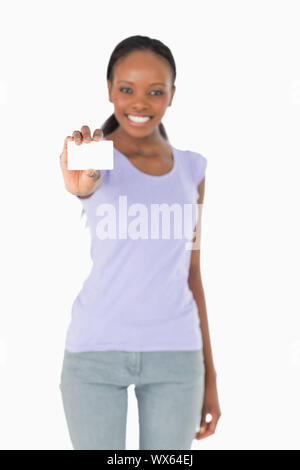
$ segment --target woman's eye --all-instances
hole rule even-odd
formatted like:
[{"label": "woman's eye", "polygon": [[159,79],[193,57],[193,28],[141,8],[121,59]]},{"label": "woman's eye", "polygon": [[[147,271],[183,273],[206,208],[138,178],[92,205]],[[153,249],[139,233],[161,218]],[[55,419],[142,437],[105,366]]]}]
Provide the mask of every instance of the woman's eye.
[{"label": "woman's eye", "polygon": [[[160,89],[155,89],[157,90],[153,90],[149,93],[155,92],[159,92],[159,94],[158,95],[156,94],[153,96],[157,96],[164,94],[162,93],[164,92]],[[122,87],[121,86],[120,91],[125,90],[131,90],[131,88],[129,87]],[[127,92],[126,93],[127,95]]]},{"label": "woman's eye", "polygon": [[156,92],[157,91],[161,93],[158,93],[162,95],[163,93],[164,92],[160,89],[156,89],[158,90],[151,90],[154,91]]},{"label": "woman's eye", "polygon": [[127,90],[131,88],[125,87],[121,87],[120,90],[121,91],[125,89]]}]

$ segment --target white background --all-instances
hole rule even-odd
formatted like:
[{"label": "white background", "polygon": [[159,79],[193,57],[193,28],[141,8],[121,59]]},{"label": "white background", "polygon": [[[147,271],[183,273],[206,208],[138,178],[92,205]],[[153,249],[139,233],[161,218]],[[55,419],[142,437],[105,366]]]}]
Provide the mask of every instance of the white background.
[{"label": "white background", "polygon": [[[222,415],[214,435],[193,443],[192,449],[299,449],[300,336],[299,321],[299,126],[300,122],[299,1],[166,1],[84,1],[10,1],[1,1],[0,24],[1,237],[0,398],[0,448],[5,449],[72,449],[58,387],[66,332],[70,319],[71,305],[90,269],[89,232],[80,218],[81,202],[64,189],[58,158],[66,136],[86,123],[94,131],[113,113],[106,86],[106,70],[110,55],[117,43],[129,36],[140,34],[159,39],[171,49],[177,66],[176,91],[173,102],[163,119],[170,141],[177,148],[195,150],[207,157],[206,188],[202,217],[201,266]],[[132,385],[129,389],[127,449],[138,449],[138,422],[137,405]]]}]

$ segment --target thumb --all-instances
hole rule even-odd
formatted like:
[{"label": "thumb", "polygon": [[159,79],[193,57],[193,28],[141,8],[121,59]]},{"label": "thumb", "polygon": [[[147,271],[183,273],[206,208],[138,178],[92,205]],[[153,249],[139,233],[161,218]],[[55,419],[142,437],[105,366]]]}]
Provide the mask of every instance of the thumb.
[{"label": "thumb", "polygon": [[102,176],[100,170],[88,169],[90,170],[83,170],[83,174],[95,179],[96,180],[100,178]]},{"label": "thumb", "polygon": [[199,433],[202,434],[206,431],[207,427],[206,417],[206,413],[204,412],[203,411],[200,423],[200,428]]}]

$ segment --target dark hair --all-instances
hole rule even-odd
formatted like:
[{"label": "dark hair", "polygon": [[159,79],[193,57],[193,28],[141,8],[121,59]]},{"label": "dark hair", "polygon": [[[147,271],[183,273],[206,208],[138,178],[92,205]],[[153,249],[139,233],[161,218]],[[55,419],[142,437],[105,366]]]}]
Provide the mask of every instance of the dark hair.
[{"label": "dark hair", "polygon": [[[122,41],[116,46],[111,55],[107,69],[107,80],[113,80],[114,67],[119,60],[124,58],[134,51],[139,50],[147,50],[159,55],[168,61],[172,72],[172,84],[173,86],[176,78],[176,65],[172,54],[169,48],[160,41],[146,36],[135,35],[127,38]],[[104,137],[115,130],[119,125],[118,120],[117,122],[114,112],[102,125],[101,127]],[[160,132],[164,139],[169,140],[165,129],[162,123],[160,123],[159,128]]]}]

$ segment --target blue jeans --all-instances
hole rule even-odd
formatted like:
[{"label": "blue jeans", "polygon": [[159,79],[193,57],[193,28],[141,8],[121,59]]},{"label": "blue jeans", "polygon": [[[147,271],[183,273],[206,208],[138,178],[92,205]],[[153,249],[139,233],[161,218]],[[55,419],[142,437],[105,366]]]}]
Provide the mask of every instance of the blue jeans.
[{"label": "blue jeans", "polygon": [[176,449],[191,449],[191,445],[196,433],[199,429],[204,393],[204,377],[205,371],[203,350],[131,352],[123,351],[104,351],[70,352],[65,349],[59,387],[61,392],[67,425],[73,448],[80,450],[95,450],[106,449],[125,450],[126,436],[127,401],[127,387],[135,383],[135,393],[138,404],[139,426],[139,449]]}]

